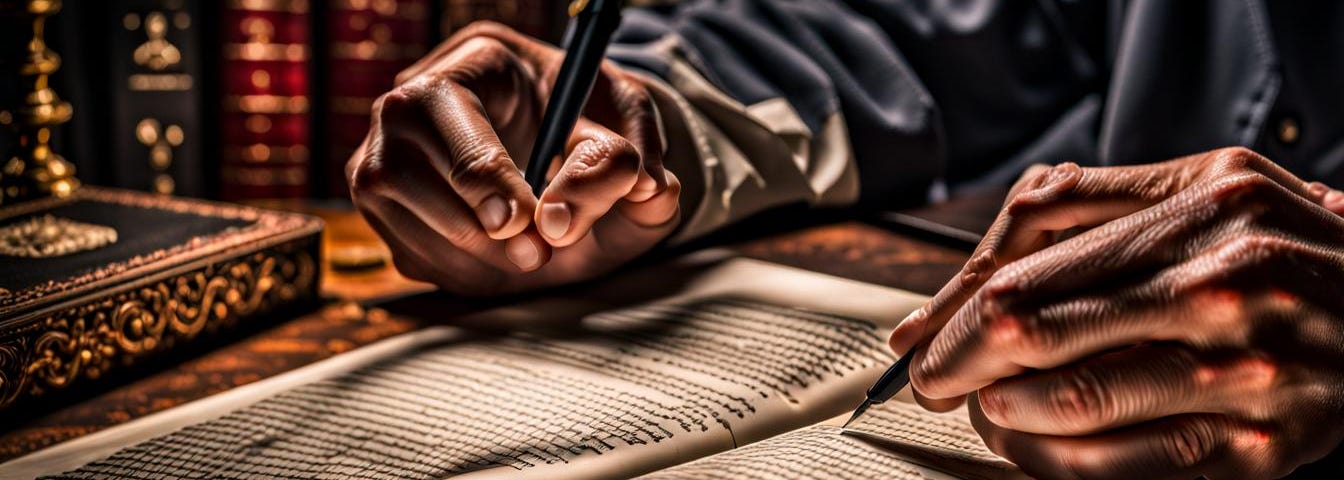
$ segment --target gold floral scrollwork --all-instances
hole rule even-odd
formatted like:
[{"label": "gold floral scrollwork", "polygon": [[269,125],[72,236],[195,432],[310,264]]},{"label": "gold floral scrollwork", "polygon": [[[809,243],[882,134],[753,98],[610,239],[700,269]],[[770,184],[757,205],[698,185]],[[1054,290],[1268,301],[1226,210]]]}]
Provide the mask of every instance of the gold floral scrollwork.
[{"label": "gold floral scrollwork", "polygon": [[156,304],[162,303],[164,291],[158,289],[140,293],[142,297],[152,297],[153,301],[134,300],[123,303],[118,306],[113,317],[112,326],[117,344],[124,352],[134,355],[154,350],[162,336],[166,322],[164,317],[154,314]]},{"label": "gold floral scrollwork", "polygon": [[29,351],[27,338],[19,337],[7,343],[0,344],[0,406],[6,405],[13,402],[19,395],[27,384],[29,376],[20,371],[26,363],[24,354]]},{"label": "gold floral scrollwork", "polygon": [[43,380],[46,385],[56,387],[63,387],[72,381],[79,372],[82,362],[81,356],[76,354],[80,341],[84,335],[84,323],[82,319],[72,321],[48,321],[48,330],[39,337],[34,346],[37,357],[28,367],[27,374]]},{"label": "gold floral scrollwork", "polygon": [[36,397],[49,388],[64,388],[81,377],[96,378],[118,364],[131,363],[137,357],[198,336],[204,330],[230,326],[241,318],[295,300],[298,295],[310,295],[315,291],[316,275],[315,262],[309,250],[292,245],[250,255],[244,258],[213,265],[155,282],[46,317],[31,336],[0,338],[0,409],[14,402],[26,392]]}]

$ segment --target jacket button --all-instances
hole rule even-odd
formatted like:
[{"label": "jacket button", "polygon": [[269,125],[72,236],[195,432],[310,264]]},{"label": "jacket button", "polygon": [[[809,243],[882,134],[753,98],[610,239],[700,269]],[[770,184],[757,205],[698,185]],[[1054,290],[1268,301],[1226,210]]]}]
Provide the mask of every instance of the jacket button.
[{"label": "jacket button", "polygon": [[1284,117],[1278,122],[1277,129],[1277,137],[1280,142],[1287,145],[1293,145],[1300,139],[1300,127],[1296,119],[1292,117]]}]

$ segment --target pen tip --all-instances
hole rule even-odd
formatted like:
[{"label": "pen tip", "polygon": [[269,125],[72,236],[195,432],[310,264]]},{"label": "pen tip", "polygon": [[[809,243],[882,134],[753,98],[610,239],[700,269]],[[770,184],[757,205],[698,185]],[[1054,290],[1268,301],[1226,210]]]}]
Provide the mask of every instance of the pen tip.
[{"label": "pen tip", "polygon": [[870,400],[865,399],[863,403],[859,406],[847,421],[843,424],[841,428],[845,429],[852,423],[856,420],[869,408],[871,404]]}]

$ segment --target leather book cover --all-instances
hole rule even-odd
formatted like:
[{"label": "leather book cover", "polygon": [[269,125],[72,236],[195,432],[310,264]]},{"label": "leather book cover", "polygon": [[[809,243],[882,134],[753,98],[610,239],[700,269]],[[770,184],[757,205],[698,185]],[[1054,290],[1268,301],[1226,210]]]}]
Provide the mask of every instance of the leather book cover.
[{"label": "leather book cover", "polygon": [[115,370],[125,370],[143,360],[244,324],[257,324],[278,311],[311,307],[318,299],[321,221],[309,216],[131,191],[84,187],[70,197],[41,199],[0,208],[0,409],[91,382]]}]

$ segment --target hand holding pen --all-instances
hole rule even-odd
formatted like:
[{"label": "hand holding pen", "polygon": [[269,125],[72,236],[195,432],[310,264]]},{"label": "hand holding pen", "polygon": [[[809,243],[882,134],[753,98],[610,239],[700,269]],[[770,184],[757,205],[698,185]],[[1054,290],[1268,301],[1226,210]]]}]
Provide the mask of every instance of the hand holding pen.
[{"label": "hand holding pen", "polygon": [[370,134],[345,168],[357,208],[388,243],[399,271],[413,278],[429,282],[454,293],[479,295],[509,293],[574,282],[600,275],[626,262],[662,241],[678,225],[680,182],[662,166],[663,147],[651,96],[642,79],[607,61],[598,65],[591,97],[552,158],[557,159],[544,174],[549,181],[537,196],[522,171],[541,133],[541,124],[566,52],[495,23],[480,22],[464,28],[398,76],[398,86],[376,102]]},{"label": "hand holding pen", "polygon": [[[1006,215],[1001,215],[967,263],[926,305],[907,316],[892,333],[889,342],[891,349],[900,356],[879,378],[865,394],[865,399],[845,423],[846,428],[862,417],[866,410],[889,400],[910,383],[912,365],[920,354],[918,350],[934,337],[957,310],[969,300],[993,273],[1000,260],[1021,257],[1024,253],[1018,249],[1033,247],[1021,241],[1043,234],[1038,230],[1024,227],[1021,221]],[[946,399],[929,398],[916,389],[911,390],[920,405],[934,411],[948,411],[957,407],[965,400],[962,396]],[[1015,198],[1025,190],[1031,190],[1042,180],[1037,176],[1044,170],[1040,165],[1031,167],[1012,188],[1007,198]]]},{"label": "hand holding pen", "polygon": [[[907,372],[919,403],[933,410],[948,410],[966,399],[971,421],[987,446],[1035,478],[1279,478],[1338,449],[1344,390],[1336,370],[1344,356],[1339,286],[1344,280],[1344,261],[1332,246],[1344,240],[1344,194],[1323,184],[1305,181],[1250,150],[1233,146],[1155,164],[1104,168],[1066,164],[1029,171],[1010,194],[1000,215],[963,270],[925,306],[896,328],[890,343],[897,352],[913,352]],[[1338,464],[1326,459],[1320,471]]]}]

